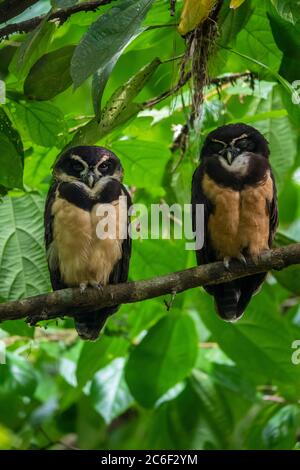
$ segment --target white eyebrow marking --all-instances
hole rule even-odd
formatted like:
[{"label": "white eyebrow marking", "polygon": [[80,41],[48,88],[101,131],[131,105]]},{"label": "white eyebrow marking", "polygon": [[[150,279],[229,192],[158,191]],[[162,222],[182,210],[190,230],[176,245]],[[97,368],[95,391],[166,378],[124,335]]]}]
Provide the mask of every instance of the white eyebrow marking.
[{"label": "white eyebrow marking", "polygon": [[231,144],[233,144],[237,141],[248,137],[248,134],[244,134],[246,133],[243,134],[240,136],[236,138],[231,141]]},{"label": "white eyebrow marking", "polygon": [[71,157],[71,159],[75,160],[81,163],[85,168],[86,169],[88,169],[88,165],[87,162],[86,162],[79,156],[75,154],[72,154]]},{"label": "white eyebrow marking", "polygon": [[228,145],[224,142],[216,139],[211,139],[212,142],[219,143],[223,145],[225,147]]}]

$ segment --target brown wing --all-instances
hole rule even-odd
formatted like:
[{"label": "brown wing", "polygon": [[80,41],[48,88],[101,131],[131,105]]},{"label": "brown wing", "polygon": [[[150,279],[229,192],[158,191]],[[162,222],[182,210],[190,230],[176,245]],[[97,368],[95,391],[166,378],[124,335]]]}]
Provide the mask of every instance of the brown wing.
[{"label": "brown wing", "polygon": [[[44,219],[45,241],[46,252],[48,252],[50,246],[53,241],[53,225],[52,206],[54,202],[56,196],[56,192],[58,187],[58,183],[54,183],[50,186],[46,200],[45,206]],[[57,290],[62,289],[68,287],[64,283],[61,278],[61,274],[59,270],[58,266],[54,269],[48,264],[49,271],[51,283],[53,290]]]}]

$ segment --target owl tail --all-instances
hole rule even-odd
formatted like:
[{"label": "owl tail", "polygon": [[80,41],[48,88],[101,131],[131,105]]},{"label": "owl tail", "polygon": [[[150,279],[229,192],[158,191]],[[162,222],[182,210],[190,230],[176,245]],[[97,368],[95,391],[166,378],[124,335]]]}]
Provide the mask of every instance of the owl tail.
[{"label": "owl tail", "polygon": [[214,294],[216,308],[217,312],[224,320],[229,321],[234,321],[238,319],[243,313],[244,309],[241,309],[239,302],[241,295],[241,291],[238,285],[234,282],[230,282],[228,283],[220,284],[214,287]]},{"label": "owl tail", "polygon": [[109,307],[111,308],[103,309],[97,311],[85,313],[75,318],[75,328],[78,334],[81,339],[86,340],[94,341],[98,338],[100,333],[103,328],[108,317],[117,310],[117,307]]}]

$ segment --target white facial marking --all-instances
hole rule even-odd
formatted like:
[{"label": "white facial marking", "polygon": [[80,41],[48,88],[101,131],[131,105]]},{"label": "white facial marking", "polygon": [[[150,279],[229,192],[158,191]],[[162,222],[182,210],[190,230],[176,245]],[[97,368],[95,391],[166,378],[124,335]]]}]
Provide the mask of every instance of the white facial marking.
[{"label": "white facial marking", "polygon": [[79,156],[75,154],[72,154],[71,156],[71,160],[72,159],[79,162],[83,165],[84,169],[80,174],[81,176],[85,176],[88,172],[89,168],[87,162],[86,162]]},{"label": "white facial marking", "polygon": [[235,138],[231,141],[231,145],[234,145],[235,143],[236,142],[243,139],[248,137],[248,135],[244,133],[245,134],[243,134],[240,136],[236,138]]},{"label": "white facial marking", "polygon": [[77,161],[81,163],[84,167],[88,169],[88,165],[87,162],[86,162],[79,156],[75,154],[72,154],[71,157],[72,159]]},{"label": "white facial marking", "polygon": [[250,159],[250,155],[247,153],[243,153],[239,155],[238,155],[233,161],[231,165],[227,162],[226,158],[221,156],[220,155],[219,160],[222,166],[228,171],[239,175],[244,176],[247,174],[249,166]]}]

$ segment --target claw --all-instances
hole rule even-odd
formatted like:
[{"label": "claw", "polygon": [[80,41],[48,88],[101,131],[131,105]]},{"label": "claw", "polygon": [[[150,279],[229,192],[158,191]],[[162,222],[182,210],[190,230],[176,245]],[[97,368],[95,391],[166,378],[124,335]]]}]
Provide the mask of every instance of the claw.
[{"label": "claw", "polygon": [[242,253],[240,253],[237,258],[244,266],[247,266],[247,261],[245,257]]},{"label": "claw", "polygon": [[102,292],[103,291],[103,287],[104,287],[102,283],[100,282],[99,282],[94,281],[90,282],[91,287],[92,287]]},{"label": "claw", "polygon": [[81,295],[82,294],[83,294],[87,288],[87,284],[88,285],[86,282],[81,282],[83,283],[80,283],[79,287]]},{"label": "claw", "polygon": [[230,264],[231,258],[229,256],[225,256],[227,257],[224,257],[223,262],[224,266],[226,269],[226,270],[230,271]]}]

